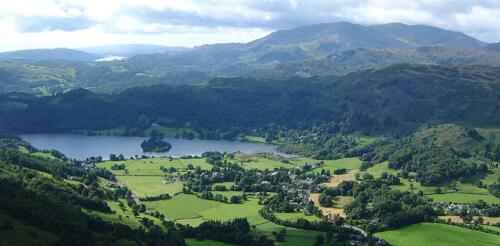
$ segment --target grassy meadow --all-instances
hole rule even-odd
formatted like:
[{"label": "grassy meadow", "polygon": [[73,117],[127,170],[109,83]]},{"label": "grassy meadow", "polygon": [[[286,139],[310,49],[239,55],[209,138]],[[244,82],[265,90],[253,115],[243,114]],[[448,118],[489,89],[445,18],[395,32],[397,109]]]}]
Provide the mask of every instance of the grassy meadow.
[{"label": "grassy meadow", "polygon": [[491,234],[472,230],[456,226],[433,223],[421,223],[394,230],[377,233],[375,235],[382,238],[395,245],[408,246],[433,246],[438,245],[442,246],[469,245],[485,246],[492,245],[497,245],[500,241],[500,235]]}]

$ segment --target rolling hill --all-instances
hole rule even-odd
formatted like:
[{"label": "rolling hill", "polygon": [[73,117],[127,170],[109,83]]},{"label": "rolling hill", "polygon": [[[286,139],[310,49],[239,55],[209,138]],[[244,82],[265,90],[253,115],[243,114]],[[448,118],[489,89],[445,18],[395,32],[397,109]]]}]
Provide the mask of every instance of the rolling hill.
[{"label": "rolling hill", "polygon": [[[257,79],[286,79],[294,77],[335,76],[342,76],[352,72],[382,67],[399,63],[447,65],[479,65],[498,66],[500,62],[500,52],[495,51],[495,44],[487,44],[462,33],[421,25],[406,25],[397,23],[369,26],[343,22],[299,27],[294,29],[277,31],[257,40],[247,43],[236,43],[205,45],[189,49],[151,45],[123,45],[83,48],[83,50],[101,55],[132,56],[127,59],[101,62],[87,62],[96,56],[78,51],[62,49],[51,50],[23,51],[4,53],[5,58],[0,60],[0,74],[4,75],[0,81],[0,91],[20,91],[40,95],[49,95],[77,88],[85,88],[96,92],[115,93],[134,87],[161,84],[200,84],[218,77],[237,77]],[[15,57],[26,57],[26,59],[11,59]]]},{"label": "rolling hill", "polygon": [[99,58],[99,56],[94,54],[78,50],[62,48],[57,48],[53,49],[38,49],[22,50],[6,52],[0,53],[0,59],[19,59],[41,61],[59,60],[72,61],[92,61]]}]

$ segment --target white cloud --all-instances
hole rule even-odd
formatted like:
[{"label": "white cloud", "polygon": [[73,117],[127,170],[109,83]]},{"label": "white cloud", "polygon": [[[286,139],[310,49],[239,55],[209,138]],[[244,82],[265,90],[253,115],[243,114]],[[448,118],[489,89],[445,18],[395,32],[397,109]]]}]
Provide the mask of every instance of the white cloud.
[{"label": "white cloud", "polygon": [[217,42],[246,42],[278,29],[290,28],[303,25],[328,22],[349,21],[364,24],[377,24],[391,22],[401,22],[409,24],[426,24],[464,32],[486,41],[500,41],[500,0],[479,0],[475,1],[463,0],[414,0],[410,1],[392,0],[209,0],[18,0],[0,0],[0,50],[42,47],[70,47],[120,43],[135,43],[139,42],[172,45],[191,46]]}]

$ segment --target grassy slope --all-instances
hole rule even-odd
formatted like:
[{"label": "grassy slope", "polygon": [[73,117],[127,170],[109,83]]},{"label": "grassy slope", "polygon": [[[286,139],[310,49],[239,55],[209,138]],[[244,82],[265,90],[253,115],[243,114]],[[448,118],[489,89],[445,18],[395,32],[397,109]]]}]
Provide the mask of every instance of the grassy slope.
[{"label": "grassy slope", "polygon": [[141,226],[141,222],[140,222],[142,218],[147,218],[155,222],[159,226],[163,225],[160,220],[152,216],[144,214],[141,214],[137,217],[133,215],[132,208],[128,207],[127,203],[123,198],[119,200],[125,205],[125,209],[122,210],[119,206],[119,203],[115,201],[107,201],[108,205],[114,213],[105,213],[94,211],[84,211],[87,213],[94,216],[102,218],[104,220],[109,221],[114,223],[118,223],[125,224],[133,228],[138,228]]},{"label": "grassy slope", "polygon": [[410,246],[416,246],[437,245],[444,246],[448,245],[452,246],[461,245],[497,245],[500,240],[500,236],[472,230],[460,227],[450,225],[430,223],[421,223],[394,230],[377,233],[376,235],[395,245]]}]

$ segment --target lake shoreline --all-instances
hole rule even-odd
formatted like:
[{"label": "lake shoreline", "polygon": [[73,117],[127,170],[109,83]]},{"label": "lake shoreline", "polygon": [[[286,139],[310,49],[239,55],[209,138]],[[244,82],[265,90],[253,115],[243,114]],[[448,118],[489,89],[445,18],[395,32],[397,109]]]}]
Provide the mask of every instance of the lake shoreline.
[{"label": "lake shoreline", "polygon": [[177,158],[185,156],[200,156],[203,152],[210,151],[216,151],[230,153],[236,152],[249,153],[269,153],[284,157],[290,157],[295,156],[277,151],[279,145],[255,142],[246,142],[225,140],[189,139],[165,138],[166,141],[172,144],[172,148],[169,152],[161,153],[153,153],[143,152],[140,145],[146,138],[145,137],[125,136],[89,136],[81,134],[69,133],[38,133],[36,134],[19,134],[17,135],[37,149],[44,150],[56,149],[70,158],[82,160],[87,158],[100,156],[104,159],[108,159],[110,154],[123,155],[127,158],[139,156],[158,157],[172,157]]}]

